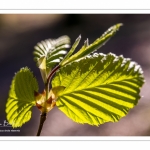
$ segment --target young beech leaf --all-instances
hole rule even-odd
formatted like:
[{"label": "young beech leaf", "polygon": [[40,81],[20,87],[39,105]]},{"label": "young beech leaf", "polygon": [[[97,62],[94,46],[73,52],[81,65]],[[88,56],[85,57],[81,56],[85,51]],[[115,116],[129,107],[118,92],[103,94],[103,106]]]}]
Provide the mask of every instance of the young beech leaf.
[{"label": "young beech leaf", "polygon": [[39,68],[41,72],[42,76],[44,82],[46,82],[46,79],[52,67],[53,67],[63,59],[63,56],[68,52],[65,49],[70,47],[70,38],[67,36],[62,36],[57,39],[49,39],[42,41],[35,46],[34,49],[34,53],[33,51],[34,57],[35,62],[36,60],[37,65]]},{"label": "young beech leaf", "polygon": [[100,53],[100,54],[95,53],[95,54],[85,57],[77,61],[71,63],[60,69],[57,73],[55,77],[52,82],[52,87],[63,86],[65,87],[64,91],[59,95],[56,104],[60,110],[66,114],[70,118],[74,121],[82,124],[87,123],[91,125],[95,125],[97,126],[106,122],[117,122],[121,118],[127,114],[129,110],[135,106],[140,98],[139,94],[140,88],[144,82],[143,73],[141,67],[134,62],[130,61],[130,59],[123,58],[123,56],[117,56],[111,53],[105,55]]},{"label": "young beech leaf", "polygon": [[35,104],[34,92],[36,91],[37,93],[38,89],[38,84],[36,79],[33,75],[31,71],[26,67],[25,68],[21,68],[15,75],[12,81],[9,93],[9,96],[6,105],[6,109],[7,119],[10,124],[14,127],[20,127],[25,123],[30,120],[31,116],[31,109]]},{"label": "young beech leaf", "polygon": [[62,67],[64,63],[69,57],[69,55],[70,57],[78,45],[81,39],[81,35],[79,35],[79,36],[76,40],[72,46],[70,50],[64,58],[60,63],[60,64]]},{"label": "young beech leaf", "polygon": [[63,62],[59,65],[63,66],[78,59],[82,58],[95,51],[105,44],[114,34],[115,36],[115,34],[123,24],[121,23],[119,23],[111,27],[105,32],[104,33],[101,37],[95,40],[92,44],[88,45],[88,39],[87,39],[82,47],[77,53],[73,55],[68,59],[64,61],[63,59]]}]

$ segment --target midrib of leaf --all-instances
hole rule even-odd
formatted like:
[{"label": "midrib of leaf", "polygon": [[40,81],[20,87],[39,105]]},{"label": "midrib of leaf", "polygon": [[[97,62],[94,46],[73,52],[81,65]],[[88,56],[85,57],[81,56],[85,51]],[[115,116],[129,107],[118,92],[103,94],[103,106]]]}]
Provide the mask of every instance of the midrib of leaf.
[{"label": "midrib of leaf", "polygon": [[[117,97],[118,99],[119,100],[114,99],[115,100],[114,102],[120,103],[120,105],[123,101],[124,105],[125,103],[128,104],[132,101],[134,101],[133,96],[130,97],[131,94],[132,96],[131,91],[129,94],[127,91],[123,91],[122,89],[122,93],[125,93],[122,95],[117,94],[119,93],[119,92],[115,93],[115,89],[113,90],[112,90],[108,88],[106,89],[105,87],[105,91],[103,88],[99,87],[100,88],[95,88],[94,90],[89,88],[90,89],[79,90],[81,91],[75,91],[69,94],[63,94],[61,97],[69,96],[73,94],[74,96],[74,94],[78,95],[82,95],[83,98],[84,96],[85,95],[92,98],[93,94],[95,99],[96,96],[96,98],[101,100],[102,99],[106,98],[106,96],[109,100],[113,101],[113,96],[114,97]],[[126,102],[124,103],[124,99],[126,99]],[[120,88],[120,93],[121,93],[121,89]],[[133,93],[133,94],[137,95],[134,93]],[[95,95],[99,94],[98,95],[98,96]],[[75,98],[75,96],[72,97]],[[79,99],[81,99],[80,97]]]},{"label": "midrib of leaf", "polygon": [[[63,99],[66,99],[63,97],[69,97],[67,96],[71,97],[69,98],[70,100],[68,104],[68,109],[69,107],[69,105],[72,106],[69,104],[72,99],[76,101],[77,105],[77,108],[80,105],[77,100],[80,99],[82,102],[86,100],[87,99],[82,97],[85,97],[82,95],[88,95],[88,98],[94,94],[95,97],[95,95],[99,94],[100,95],[96,98],[101,100],[101,104],[104,108],[104,104],[108,109],[108,106],[112,109],[112,110],[115,109],[117,113],[122,114],[122,116],[124,116],[123,112],[124,112],[125,113],[128,109],[134,107],[129,103],[132,101],[134,101],[134,99],[130,99],[130,93],[132,96],[137,94],[135,93],[133,93],[131,94],[131,91],[127,90],[122,90],[124,94],[125,92],[127,95],[126,97],[119,95],[115,93],[107,92],[101,89],[100,88],[103,88],[104,86],[108,86],[108,84],[106,85],[103,85],[95,87],[95,89],[99,87],[100,87],[99,90],[100,94],[96,92],[95,94],[92,92],[95,92],[91,90],[94,90],[90,87],[91,88],[85,88],[78,90],[75,89],[73,92],[65,93],[62,96]],[[108,114],[107,110],[105,111],[97,105],[101,111],[102,110],[107,114]],[[119,100],[117,101],[113,101],[113,97],[115,97],[115,100],[116,100],[117,97]],[[77,96],[80,92],[82,96]],[[119,107],[121,106],[120,110],[118,112],[118,107]],[[113,103],[114,102],[114,104],[113,106],[109,106],[111,104]],[[116,81],[115,83],[117,84],[117,82],[120,83],[120,81]],[[107,99],[109,99],[110,99],[109,103],[107,102],[108,100]],[[113,112],[108,112],[112,115]],[[119,88],[119,91],[121,91],[121,88]],[[89,106],[89,101],[87,101],[87,102]],[[84,104],[85,107],[86,103],[86,101]],[[130,78],[131,81],[131,79],[135,79],[134,78]],[[108,83],[110,84],[109,86],[111,86],[111,83]],[[105,96],[100,96],[103,94]],[[107,94],[107,98],[105,100],[106,96]],[[118,119],[117,114],[115,114]],[[115,92],[115,88],[116,88],[115,86],[114,90]],[[60,95],[60,99],[61,101],[61,97]],[[97,103],[100,101],[95,102]],[[122,78],[121,82],[123,80]],[[89,90],[88,91],[88,92],[85,91]],[[66,100],[65,103],[67,103]],[[126,107],[127,105],[128,107],[128,108]],[[81,109],[83,109],[82,106]],[[120,111],[124,110],[122,112]],[[128,80],[129,80],[129,79],[125,79]],[[111,117],[114,118],[116,117]],[[108,97],[109,94],[109,98]],[[126,98],[126,102],[125,100]],[[74,103],[73,105],[75,105]],[[92,109],[91,107],[90,109]]]},{"label": "midrib of leaf", "polygon": [[[103,70],[98,72],[100,73],[96,75],[98,76],[94,79],[87,85],[85,86],[88,86],[92,83],[98,79],[96,78],[100,78],[101,73],[103,77],[104,76],[106,76],[102,74],[104,73],[102,72],[111,71],[112,66],[110,64],[113,62],[114,58],[112,59],[111,57],[111,62],[108,63],[106,60],[105,63],[102,65],[105,66],[105,69],[101,69]],[[79,84],[78,83],[77,87],[75,87],[76,90],[78,86],[79,87],[82,83],[84,83],[86,78],[89,76],[90,76],[90,74],[93,74],[93,70],[97,67],[98,67],[98,64],[101,68],[101,62],[99,61],[100,62],[96,62],[92,69],[88,72],[88,74],[86,74]],[[114,73],[118,71],[117,68],[121,69],[119,68],[121,65],[121,62],[124,60],[120,60],[119,59],[120,63],[116,62],[113,64],[115,65],[115,63],[117,63],[119,64],[113,68],[114,71],[109,74],[110,75],[106,78],[105,79],[102,84],[105,84],[105,81],[109,79],[107,78],[110,78],[112,73],[113,76]],[[66,90],[69,88],[73,80],[75,80],[75,78],[72,78],[72,80],[70,80],[70,84],[68,85]],[[78,70],[74,76],[75,77],[78,73],[80,70]],[[104,57],[100,58],[103,59],[103,58]]]},{"label": "midrib of leaf", "polygon": [[[106,118],[106,116],[102,116],[101,111],[103,111],[105,115],[108,115],[113,118],[111,121],[117,121],[120,117],[118,116],[125,116],[129,109],[133,107],[134,104],[131,104],[127,105],[127,103],[124,98],[124,101],[121,101],[120,99],[116,101],[116,99],[115,97],[114,105],[112,105],[113,103],[113,99],[114,98],[110,97],[106,99],[105,100],[106,96],[105,93],[103,98],[101,95],[97,96],[94,97],[95,98],[94,102],[98,105],[92,105],[92,106],[96,106],[100,112],[95,112],[98,118],[95,119],[98,119],[100,123],[108,122],[103,119],[101,121],[99,117]],[[89,103],[89,101],[92,102],[93,101],[93,97],[92,98],[93,93],[92,92],[94,91],[89,90],[89,91],[85,93],[84,91],[81,93],[82,97],[82,99],[80,95],[79,97],[79,91],[77,96],[75,93],[68,96],[63,97],[60,97],[59,102],[63,100],[60,99],[64,99],[65,101],[64,107],[66,103],[68,103],[66,108],[72,111],[78,111],[75,109],[79,109],[80,112],[81,108],[83,111],[83,107],[80,107],[80,109],[77,107],[81,105],[80,101],[83,102],[84,100],[84,104],[81,106],[85,106],[86,102],[87,101],[88,105],[90,105],[91,106],[91,102],[90,104]],[[117,110],[118,109],[120,108],[120,110],[114,111],[119,113],[119,115],[117,114],[112,113],[108,108],[113,108],[114,106]],[[83,116],[83,118],[82,122],[85,123],[86,123],[86,119],[84,122],[84,114],[81,113],[81,115],[77,114],[82,117],[79,119],[81,120]],[[77,108],[74,108],[74,109],[71,107],[75,105],[72,103],[71,104],[70,101],[74,101],[73,102],[76,103]],[[104,107],[109,110],[107,110],[100,108],[103,107]],[[101,102],[101,104],[99,104],[99,98]],[[85,110],[88,112],[87,110],[92,109],[90,108]],[[121,108],[119,106],[119,102],[120,102]],[[61,106],[58,108],[61,109]],[[120,111],[122,111],[121,115],[120,112]],[[110,107],[108,106],[110,105],[112,106]],[[67,99],[69,99],[69,102],[68,101]],[[99,105],[100,105],[102,106],[99,107]],[[91,100],[89,99],[90,97],[91,99]],[[94,111],[92,110],[91,110],[92,112]],[[78,119],[77,123],[79,121]],[[93,94],[96,95],[98,94]],[[88,102],[87,99],[88,97]],[[130,102],[129,99],[128,101]],[[136,102],[137,104],[137,99]],[[104,105],[102,104],[105,103]],[[72,104],[73,104],[74,105],[70,105]],[[84,98],[83,96],[84,94]],[[87,97],[85,96],[87,95]],[[97,124],[96,122],[95,124]],[[74,99],[71,99],[72,98]],[[111,101],[111,104],[110,103]],[[70,108],[72,109],[69,109]],[[109,120],[110,122],[110,119]],[[80,122],[81,124],[81,121]]]},{"label": "midrib of leaf", "polygon": [[[107,100],[106,97],[105,93],[106,94],[105,92],[104,97],[101,96],[102,94],[98,96],[96,96],[93,98],[97,99],[95,103],[92,103],[93,97],[92,97],[93,93],[93,91],[89,92],[91,91],[85,92],[85,90],[80,93],[79,91],[78,94],[74,93],[72,93],[68,95],[70,96],[64,96],[60,97],[61,102],[63,103],[61,99],[64,99],[66,104],[67,103],[68,103],[68,108],[68,109],[71,108],[71,109],[73,108],[69,106],[77,106],[77,108],[84,105],[84,106],[88,103],[87,107],[88,106],[92,106],[87,110],[91,110],[90,113],[94,112],[92,108],[100,108],[98,109],[106,113],[107,115],[109,112],[109,115],[113,115],[114,114],[115,116],[119,116],[118,114],[119,114],[122,114],[120,115],[124,116],[123,112],[127,112],[127,110],[129,110],[130,106],[132,109],[132,106],[129,102],[127,106],[127,102],[123,101],[120,100],[118,101],[113,101],[113,99],[111,95]],[[117,115],[112,111],[110,111],[108,112],[108,107],[118,113]],[[102,107],[104,107],[104,105],[107,109],[103,109]],[[68,97],[69,101],[70,102],[67,102],[67,97]],[[70,105],[69,103],[71,102],[74,105]],[[92,99],[87,101],[87,96],[88,98],[89,100],[90,98]],[[82,95],[82,99],[81,96],[78,95],[80,94]],[[84,107],[81,107],[81,109],[84,109]],[[128,97],[128,100],[130,103],[129,99]],[[84,104],[80,104],[82,103],[84,102]],[[100,111],[94,113],[96,113],[96,114]],[[100,99],[101,101],[97,100]],[[119,103],[121,101],[120,105]],[[103,118],[102,115],[101,117]],[[95,93],[94,95],[96,95]],[[89,103],[90,101],[90,105]]]},{"label": "midrib of leaf", "polygon": [[[74,77],[73,76],[71,81],[70,79],[70,83],[67,86],[67,87],[62,94],[63,95],[64,95],[78,91],[79,92],[81,91],[90,89],[98,87],[104,87],[105,85],[107,86],[111,84],[115,84],[127,81],[131,83],[128,87],[129,86],[132,85],[133,88],[135,85],[134,86],[132,82],[134,79],[136,83],[139,78],[137,77],[132,77],[130,76],[128,77],[129,74],[133,73],[133,70],[135,69],[130,69],[128,72],[130,73],[126,73],[124,76],[124,78],[120,75],[124,74],[121,72],[120,71],[118,75],[115,79],[115,82],[114,79],[111,83],[110,80],[106,85],[105,81],[106,81],[117,72],[120,67],[123,60],[121,57],[118,61],[119,63],[117,65],[115,63],[112,65],[116,65],[114,68],[110,65],[114,59],[114,57],[106,66],[106,62],[102,65],[105,66],[105,69],[101,71],[100,70],[98,75],[97,73],[97,77],[89,83],[88,84],[86,83],[87,77],[93,74],[93,70],[99,65],[101,65],[98,63],[102,63],[100,61],[94,65],[92,69],[82,78],[81,82],[76,85],[72,91],[68,90],[70,88],[71,84],[75,79],[76,78],[74,78],[79,72],[79,70],[78,68],[75,74],[74,72]],[[101,78],[99,77],[103,75],[103,72],[107,72],[109,69],[111,73],[108,77],[104,79],[102,83],[96,86],[94,83],[94,81],[97,81],[97,78]],[[123,89],[122,93],[124,93],[124,92],[131,95],[134,94],[136,95],[136,93],[132,93],[132,88],[127,88],[126,89],[126,90]],[[123,72],[128,70],[129,62],[127,61],[124,66]],[[79,89],[78,87],[85,82],[85,86],[81,86]],[[113,68],[113,71],[110,70],[110,66],[111,67]],[[138,90],[135,86],[135,90],[136,90],[140,91]],[[116,86],[115,88],[118,90],[118,89]],[[120,92],[120,87],[119,90]],[[60,78],[59,79],[60,81]]]},{"label": "midrib of leaf", "polygon": [[[87,75],[85,75],[83,79],[81,81],[77,86],[77,87],[75,87],[76,89],[83,81],[84,83],[84,79],[88,76],[90,76],[88,75],[93,73],[92,71],[96,68],[94,67],[98,67],[96,66],[99,65],[100,62],[96,62],[94,66],[91,67],[93,67],[87,74]],[[74,77],[78,74],[80,70],[78,69],[74,75],[74,76],[71,81],[70,79],[70,83],[67,85],[67,89],[71,87],[69,86],[72,86],[72,82],[76,79]],[[106,68],[108,67],[109,63],[108,64]],[[103,57],[102,56],[102,58],[103,58]],[[107,63],[107,62],[106,61],[106,63]],[[65,90],[64,89],[64,91],[65,91]]]},{"label": "midrib of leaf", "polygon": [[[137,79],[138,80],[138,78],[134,78],[134,77],[133,78],[123,79],[122,80],[117,80],[117,81],[109,82],[109,84],[106,84],[104,83],[99,86],[95,86],[94,84],[93,86],[88,85],[86,88],[84,87],[83,88],[77,89],[76,88],[71,92],[70,91],[67,91],[68,88],[68,86],[66,90],[64,90],[64,92],[61,94],[59,96],[63,95],[63,96],[68,94],[74,93],[74,92],[81,92],[85,90],[89,90],[93,88],[96,88],[99,87],[99,88],[104,88],[105,86],[108,87],[108,86],[113,86],[113,88],[117,88],[116,86],[113,86],[113,84],[120,84],[126,81],[130,81],[132,83],[133,79]],[[124,94],[124,92],[127,92],[128,94],[131,93],[131,91],[133,90],[133,86],[130,88],[130,91],[126,89],[126,91],[125,90],[122,90]],[[137,90],[139,91],[138,89],[136,89],[135,85],[134,88],[136,92]],[[121,88],[118,88],[119,90],[121,90]],[[128,86],[130,86],[129,84]],[[89,88],[88,86],[90,86]],[[127,91],[129,91],[129,93]],[[134,94],[133,92],[132,94]],[[132,80],[132,81],[131,81]],[[118,85],[117,85],[118,86]],[[127,87],[127,86],[126,86]],[[136,95],[136,94],[135,95]]]},{"label": "midrib of leaf", "polygon": [[[69,117],[75,121],[75,120],[80,123],[88,123],[94,125],[98,125],[102,123],[110,121],[115,122],[128,113],[129,109],[133,108],[137,103],[140,96],[139,94],[140,88],[144,82],[141,68],[136,63],[129,60],[120,56],[116,56],[113,54],[106,54],[108,55],[101,54],[97,54],[99,55],[88,56],[84,58],[67,65],[58,72],[57,71],[56,77],[53,81],[52,87],[62,86],[66,87],[64,91],[59,94],[56,104],[61,111],[62,111]],[[97,118],[94,117],[97,116]]]},{"label": "midrib of leaf", "polygon": [[[70,82],[67,87],[62,94],[63,95],[71,93],[76,91],[80,91],[92,88],[104,86],[103,85],[105,86],[106,85],[105,81],[108,80],[113,73],[115,73],[115,72],[114,70],[112,74],[110,74],[109,75],[106,79],[105,77],[105,79],[103,83],[102,82],[100,86],[95,86],[95,84],[93,82],[97,80],[97,78],[101,78],[99,76],[104,72],[107,70],[109,70],[109,67],[112,67],[108,65],[111,63],[108,63],[107,67],[101,72],[99,72],[101,73],[96,75],[98,76],[87,85],[86,83],[86,89],[85,86],[83,88],[77,89],[82,83],[84,83],[87,77],[88,76],[90,76],[88,75],[94,73],[92,72],[97,65],[99,65],[99,63],[97,63],[93,68],[93,69],[89,71],[87,75],[85,76],[83,80],[81,80],[81,82],[74,88],[75,89],[71,91],[73,92],[68,91],[69,87],[70,87],[72,82],[73,82],[74,78],[79,72],[80,70],[78,69],[76,73],[72,79],[71,81],[70,79]],[[126,79],[121,77],[121,76],[121,75],[117,77],[119,78],[114,79],[116,80],[108,83],[107,82],[107,86],[110,84],[116,84],[120,83],[119,84],[126,81],[131,82],[132,86],[133,84],[132,85],[133,81],[133,80],[137,80],[140,78],[136,77],[130,77],[126,76]],[[121,65],[118,65],[118,69],[120,66]],[[133,89],[131,88],[130,88],[131,90]],[[94,86],[89,86],[92,85]],[[134,87],[133,85],[132,87]]]}]

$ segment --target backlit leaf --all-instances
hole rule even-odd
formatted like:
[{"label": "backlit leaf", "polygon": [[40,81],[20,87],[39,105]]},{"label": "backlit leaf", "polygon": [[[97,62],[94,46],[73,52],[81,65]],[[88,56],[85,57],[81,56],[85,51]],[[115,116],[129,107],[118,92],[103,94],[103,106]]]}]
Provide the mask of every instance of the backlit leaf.
[{"label": "backlit leaf", "polygon": [[79,35],[79,36],[76,40],[72,46],[70,50],[64,58],[60,63],[60,64],[62,67],[65,61],[66,63],[66,59],[67,61],[68,59],[72,54],[78,45],[81,39],[81,35]]},{"label": "backlit leaf", "polygon": [[30,120],[31,116],[31,109],[35,104],[34,92],[36,91],[37,93],[38,89],[38,84],[31,71],[26,67],[19,70],[15,75],[12,81],[9,93],[9,96],[6,105],[6,109],[7,119],[9,123],[10,124],[14,127],[20,127],[25,123]]},{"label": "backlit leaf", "polygon": [[49,39],[42,41],[38,43],[37,44],[34,48],[35,49],[33,53],[34,55],[34,60],[36,61],[37,65],[39,68],[41,72],[42,77],[44,82],[46,82],[46,79],[52,67],[53,67],[57,64],[62,60],[64,55],[67,53],[66,48],[69,48],[70,46],[70,38],[67,36],[62,36],[57,39]]},{"label": "backlit leaf", "polygon": [[121,23],[119,23],[111,27],[105,32],[104,33],[100,38],[96,39],[93,43],[89,45],[88,43],[88,39],[87,39],[82,47],[78,52],[73,55],[68,59],[65,62],[64,60],[62,64],[61,62],[61,66],[63,66],[69,63],[82,58],[95,51],[104,45],[111,37],[115,35],[115,34],[123,24]]},{"label": "backlit leaf", "polygon": [[58,96],[56,103],[59,109],[75,122],[83,124],[86,123],[97,126],[106,122],[116,122],[118,121],[127,114],[129,110],[135,106],[140,98],[140,89],[144,82],[143,73],[141,67],[134,62],[129,59],[123,58],[123,56],[117,56],[111,53],[105,55],[100,53],[100,54],[95,53],[95,54],[86,57],[77,61],[71,63],[60,69],[57,73],[55,77],[52,82],[52,87],[63,86],[65,87],[64,91]]}]

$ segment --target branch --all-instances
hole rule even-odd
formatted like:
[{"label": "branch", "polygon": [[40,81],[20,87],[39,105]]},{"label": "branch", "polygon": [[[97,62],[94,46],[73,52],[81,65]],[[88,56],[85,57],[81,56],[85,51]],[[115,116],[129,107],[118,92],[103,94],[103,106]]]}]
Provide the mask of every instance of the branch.
[{"label": "branch", "polygon": [[40,118],[40,122],[37,134],[37,136],[40,136],[43,125],[46,119],[47,113],[42,113]]},{"label": "branch", "polygon": [[[49,83],[51,79],[54,74],[60,67],[60,65],[59,65],[55,67],[51,72],[47,79],[47,81],[45,85],[46,97],[46,101],[48,99],[49,85]],[[47,114],[48,113],[44,112],[41,114],[39,128],[38,129],[37,136],[40,136],[41,131],[44,123],[46,119]]]},{"label": "branch", "polygon": [[50,81],[55,72],[60,68],[60,65],[57,65],[51,72],[48,77],[47,81],[48,85]]}]

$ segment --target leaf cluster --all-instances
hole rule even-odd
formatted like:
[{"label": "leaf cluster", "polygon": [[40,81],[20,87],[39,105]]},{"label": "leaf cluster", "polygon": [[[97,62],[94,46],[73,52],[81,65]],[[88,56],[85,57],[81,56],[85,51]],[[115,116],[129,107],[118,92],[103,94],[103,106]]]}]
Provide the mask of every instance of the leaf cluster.
[{"label": "leaf cluster", "polygon": [[[141,67],[136,63],[127,58],[110,53],[106,54],[98,53],[94,52],[105,44],[119,29],[122,24],[116,24],[108,29],[105,33],[89,45],[88,38],[84,43],[77,53],[73,54],[81,39],[81,36],[78,37],[68,53],[65,49],[70,47],[70,38],[67,36],[63,36],[56,39],[49,39],[39,42],[34,48],[34,59],[41,73],[45,87],[43,93],[39,93],[38,88],[38,84],[32,72],[26,67],[19,70],[15,75],[12,81],[6,107],[7,121],[14,127],[20,127],[31,118],[32,107],[35,106],[43,113],[48,113],[55,105],[72,120],[78,123],[84,124],[85,123],[97,126],[106,122],[118,122],[122,117],[126,116],[130,109],[134,107],[137,104],[140,97],[139,93],[144,81],[143,73]],[[52,89],[49,89],[49,84],[52,84]]]}]

